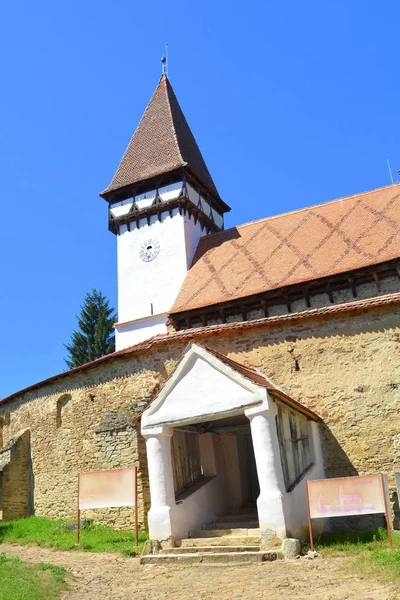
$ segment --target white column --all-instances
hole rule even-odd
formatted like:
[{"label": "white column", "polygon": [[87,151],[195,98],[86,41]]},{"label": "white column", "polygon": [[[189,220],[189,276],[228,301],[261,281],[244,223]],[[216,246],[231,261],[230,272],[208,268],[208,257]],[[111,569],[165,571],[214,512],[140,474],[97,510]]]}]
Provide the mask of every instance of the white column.
[{"label": "white column", "polygon": [[250,420],[251,431],[260,490],[260,494],[257,500],[257,505],[262,541],[267,541],[268,536],[275,533],[281,538],[286,536],[285,520],[282,501],[284,493],[282,470],[280,462],[280,451],[275,422],[276,406],[272,405],[269,410],[256,413],[248,411],[247,415]]},{"label": "white column", "polygon": [[146,446],[149,476],[151,503],[151,507],[148,515],[150,539],[166,540],[173,535],[173,514],[175,507],[175,498],[171,452],[171,439],[173,431],[169,428],[156,428],[160,430],[154,433],[143,433],[146,438]]}]

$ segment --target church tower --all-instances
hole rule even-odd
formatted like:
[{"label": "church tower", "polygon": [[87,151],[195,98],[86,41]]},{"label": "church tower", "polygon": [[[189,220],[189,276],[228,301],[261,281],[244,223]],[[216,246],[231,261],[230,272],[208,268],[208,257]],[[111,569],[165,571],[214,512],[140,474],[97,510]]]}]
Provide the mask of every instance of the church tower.
[{"label": "church tower", "polygon": [[167,332],[166,324],[168,316],[192,261],[200,237],[223,229],[223,214],[231,209],[221,199],[168,79],[163,75],[124,154],[110,185],[100,194],[109,204],[109,228],[117,237],[118,259],[118,313],[119,321],[116,325],[116,350],[126,348],[154,335]]}]

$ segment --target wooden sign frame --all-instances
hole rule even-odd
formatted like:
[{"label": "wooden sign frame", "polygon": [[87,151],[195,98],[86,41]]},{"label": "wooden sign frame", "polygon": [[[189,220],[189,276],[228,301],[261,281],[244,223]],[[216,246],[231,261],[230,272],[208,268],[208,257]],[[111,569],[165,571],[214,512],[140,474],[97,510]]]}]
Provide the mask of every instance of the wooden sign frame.
[{"label": "wooden sign frame", "polygon": [[[384,506],[384,513],[362,513],[365,514],[385,514],[387,529],[388,533],[388,537],[390,548],[393,548],[391,528],[390,522],[389,509],[385,487],[385,482],[383,474],[379,474],[380,481],[381,485],[381,490]],[[310,481],[306,481],[306,498],[307,508],[308,522],[310,543],[310,547],[311,551],[314,551],[314,544],[312,526],[312,521],[310,505],[309,485]],[[342,478],[332,478],[339,480],[349,480],[354,478],[352,477],[346,477]],[[331,515],[326,518],[336,518]],[[326,479],[319,481],[327,481]],[[342,517],[344,515],[336,515]],[[312,481],[318,481],[317,479]]]},{"label": "wooden sign frame", "polygon": [[[135,494],[133,507],[134,507],[135,535],[135,545],[138,546],[138,488],[137,484],[138,480],[137,473],[137,467],[133,467],[128,469],[116,469],[93,472],[90,474],[101,473],[105,474],[110,473],[114,473],[122,471],[133,470],[134,472],[134,487],[135,489],[134,494]],[[78,476],[78,486],[77,509],[77,519],[76,540],[76,544],[79,545],[80,541],[80,527],[81,515],[80,500],[81,476],[85,473],[80,473]],[[112,508],[111,506],[107,507],[106,506],[103,508]],[[124,504],[120,506],[127,506]],[[89,510],[95,510],[94,508]]]}]

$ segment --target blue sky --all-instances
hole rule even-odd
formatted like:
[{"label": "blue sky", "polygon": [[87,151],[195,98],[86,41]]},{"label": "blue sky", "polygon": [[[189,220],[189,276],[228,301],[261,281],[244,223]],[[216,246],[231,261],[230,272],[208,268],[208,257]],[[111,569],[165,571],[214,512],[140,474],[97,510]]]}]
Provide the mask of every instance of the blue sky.
[{"label": "blue sky", "polygon": [[395,0],[373,2],[368,0],[219,2],[87,0],[65,2],[4,0],[0,3],[2,92],[0,96],[0,173],[2,184],[1,279],[0,310],[3,339],[0,350],[0,398],[65,369],[63,343],[68,341],[85,293],[93,287],[101,289],[116,306],[116,239],[107,229],[107,203],[97,195],[108,184],[161,74],[160,57],[168,40],[171,81],[222,197],[233,208],[225,223],[229,226],[385,185],[390,183],[386,160],[390,159],[395,179],[400,168],[399,67],[400,3]]}]

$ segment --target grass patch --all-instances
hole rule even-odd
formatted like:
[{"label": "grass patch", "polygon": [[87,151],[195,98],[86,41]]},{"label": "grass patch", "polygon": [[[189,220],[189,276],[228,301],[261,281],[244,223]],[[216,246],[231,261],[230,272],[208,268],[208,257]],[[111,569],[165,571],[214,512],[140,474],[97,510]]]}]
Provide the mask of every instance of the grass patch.
[{"label": "grass patch", "polygon": [[127,556],[134,556],[141,552],[144,542],[148,537],[146,532],[139,532],[139,547],[135,546],[134,531],[117,531],[108,526],[91,524],[81,529],[80,546],[76,546],[76,532],[62,529],[67,523],[62,520],[31,516],[23,519],[5,522],[0,522],[0,542],[24,544],[34,543],[40,546],[51,547],[63,550],[85,550],[95,552],[119,552]]},{"label": "grass patch", "polygon": [[[324,533],[316,538],[314,542],[316,549],[323,551],[324,555],[328,555],[344,553],[349,554],[357,554],[375,550],[384,549],[388,548],[388,537],[386,529],[380,528],[373,531],[330,532]],[[400,550],[400,540],[397,535],[393,535],[393,547],[397,544]]]},{"label": "grass patch", "polygon": [[385,583],[400,581],[400,534],[392,531],[393,549],[389,548],[388,535],[386,529],[381,528],[374,531],[358,532],[324,533],[315,540],[315,547],[324,557],[335,556],[348,556],[352,558],[345,567],[353,573],[357,573],[362,576],[375,578]]},{"label": "grass patch", "polygon": [[61,592],[65,587],[65,571],[62,567],[46,564],[39,565],[24,563],[18,558],[7,558],[4,554],[0,554],[0,600],[55,600],[59,597]]}]

